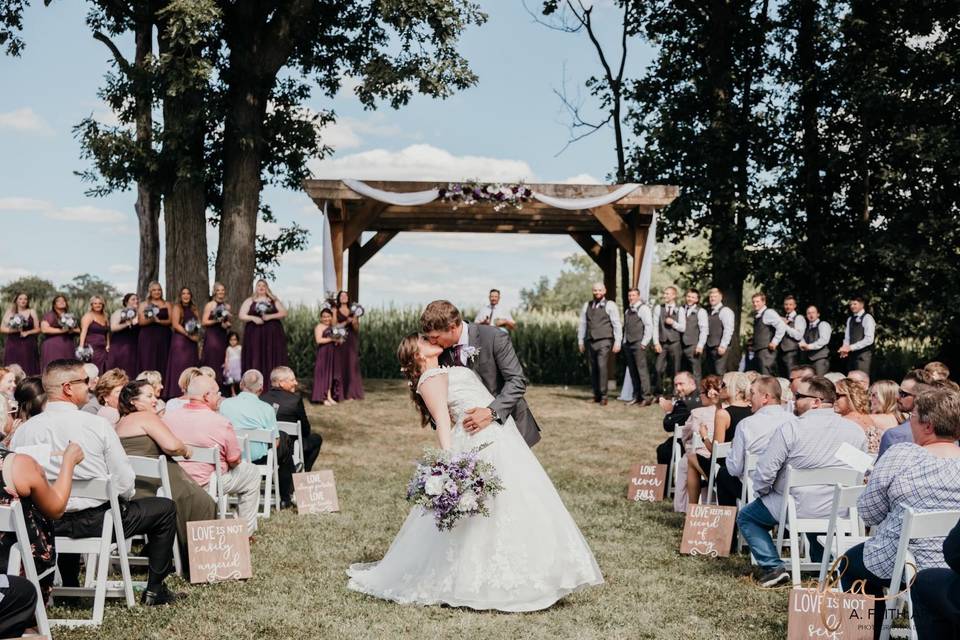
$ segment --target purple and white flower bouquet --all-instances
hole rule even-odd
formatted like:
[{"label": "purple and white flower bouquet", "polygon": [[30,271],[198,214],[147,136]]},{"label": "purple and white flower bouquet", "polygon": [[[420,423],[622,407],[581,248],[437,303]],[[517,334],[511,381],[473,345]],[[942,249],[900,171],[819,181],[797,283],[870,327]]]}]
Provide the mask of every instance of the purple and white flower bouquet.
[{"label": "purple and white flower bouquet", "polygon": [[62,329],[67,329],[71,330],[77,328],[78,324],[76,317],[70,313],[65,313],[60,316],[59,323]]},{"label": "purple and white flower bouquet", "polygon": [[160,310],[158,306],[154,304],[148,304],[144,309],[143,313],[145,318],[152,319],[156,319],[158,315]]},{"label": "purple and white flower bouquet", "polygon": [[358,318],[363,316],[365,312],[364,308],[358,303],[354,303],[350,305],[350,311],[352,315]]},{"label": "purple and white flower bouquet", "polygon": [[188,335],[192,336],[200,334],[200,326],[199,322],[195,319],[191,318],[184,323],[184,329]]},{"label": "purple and white flower bouquet", "polygon": [[22,315],[18,314],[13,314],[10,318],[8,322],[8,326],[11,330],[15,331],[19,331],[23,330],[26,325],[26,319]]},{"label": "purple and white flower bouquet", "polygon": [[137,314],[137,310],[133,308],[127,307],[120,311],[119,318],[121,322],[130,322],[135,318]]},{"label": "purple and white flower bouquet", "polygon": [[347,336],[347,329],[344,327],[336,326],[331,329],[331,337],[335,340],[341,342],[346,340]]},{"label": "purple and white flower bouquet", "polygon": [[493,465],[479,457],[479,452],[491,443],[487,443],[473,449],[458,453],[426,448],[424,458],[417,463],[415,474],[408,485],[407,500],[427,511],[432,511],[438,530],[451,530],[460,518],[477,515],[489,516],[489,500],[505,489]]},{"label": "purple and white flower bouquet", "polygon": [[265,315],[270,312],[271,304],[264,301],[260,301],[255,304],[254,310],[261,318]]},{"label": "purple and white flower bouquet", "polygon": [[229,319],[230,313],[227,309],[225,304],[220,303],[216,305],[212,313],[212,318],[217,321],[221,323]]},{"label": "purple and white flower bouquet", "polygon": [[90,362],[92,358],[93,354],[93,348],[89,345],[84,345],[86,346],[79,347],[75,350],[75,354],[76,358],[82,362]]}]

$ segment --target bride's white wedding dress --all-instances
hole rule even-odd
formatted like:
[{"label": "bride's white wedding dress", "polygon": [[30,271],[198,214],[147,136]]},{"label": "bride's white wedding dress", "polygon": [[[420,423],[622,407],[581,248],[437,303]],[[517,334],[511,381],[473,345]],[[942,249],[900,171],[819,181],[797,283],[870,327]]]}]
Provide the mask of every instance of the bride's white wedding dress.
[{"label": "bride's white wedding dress", "polygon": [[494,400],[475,373],[467,367],[434,368],[422,374],[418,386],[429,377],[441,375],[448,378],[448,402],[453,422],[452,450],[468,450],[489,442],[479,456],[494,464],[505,489],[490,501],[490,517],[474,516],[462,519],[450,531],[438,531],[432,515],[414,506],[381,562],[352,565],[348,571],[350,589],[405,604],[435,605],[440,604],[515,612],[545,609],[564,596],[583,587],[602,584],[604,579],[589,547],[541,465],[519,433],[512,418],[501,426],[495,422],[472,437],[462,429],[462,419],[467,408],[486,407]]}]

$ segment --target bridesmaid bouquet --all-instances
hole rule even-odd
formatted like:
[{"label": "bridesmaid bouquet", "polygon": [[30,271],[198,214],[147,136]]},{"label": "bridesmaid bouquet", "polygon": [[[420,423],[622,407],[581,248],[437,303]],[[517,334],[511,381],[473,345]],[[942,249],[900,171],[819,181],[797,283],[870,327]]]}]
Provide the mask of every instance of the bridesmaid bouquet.
[{"label": "bridesmaid bouquet", "polygon": [[77,359],[83,362],[88,362],[92,359],[93,353],[93,348],[89,345],[84,345],[86,346],[78,347],[75,351],[75,355]]},{"label": "bridesmaid bouquet", "polygon": [[73,314],[65,313],[61,315],[59,322],[61,328],[68,329],[72,330],[77,328],[78,324],[76,318]]},{"label": "bridesmaid bouquet", "polygon": [[130,322],[136,317],[137,313],[135,309],[127,307],[120,311],[120,322]]},{"label": "bridesmaid bouquet", "polygon": [[347,336],[347,329],[343,327],[333,327],[331,330],[331,337],[335,340],[341,342],[345,341]]},{"label": "bridesmaid bouquet", "polygon": [[144,317],[150,319],[154,319],[158,316],[159,312],[159,307],[153,304],[149,304],[144,310]]},{"label": "bridesmaid bouquet", "polygon": [[184,325],[184,329],[188,335],[192,335],[191,336],[199,334],[200,330],[200,326],[196,319],[190,318]]},{"label": "bridesmaid bouquet", "polygon": [[458,453],[434,449],[426,449],[423,460],[418,462],[415,473],[408,486],[406,499],[427,511],[432,511],[438,531],[451,530],[460,518],[476,515],[489,516],[488,501],[505,488],[493,465],[479,458],[479,452],[491,443],[470,450]]},{"label": "bridesmaid bouquet", "polygon": [[363,316],[365,312],[364,308],[358,303],[354,303],[350,305],[350,311],[352,315],[358,318]]},{"label": "bridesmaid bouquet", "polygon": [[26,321],[24,317],[18,314],[13,314],[10,318],[8,322],[8,326],[11,330],[18,331],[23,330],[26,324]]},{"label": "bridesmaid bouquet", "polygon": [[230,318],[230,313],[224,304],[217,304],[213,311],[212,315],[213,319],[219,322],[223,322]]},{"label": "bridesmaid bouquet", "polygon": [[271,305],[269,303],[262,301],[256,303],[255,307],[255,311],[258,315],[262,317],[268,313],[269,313]]}]

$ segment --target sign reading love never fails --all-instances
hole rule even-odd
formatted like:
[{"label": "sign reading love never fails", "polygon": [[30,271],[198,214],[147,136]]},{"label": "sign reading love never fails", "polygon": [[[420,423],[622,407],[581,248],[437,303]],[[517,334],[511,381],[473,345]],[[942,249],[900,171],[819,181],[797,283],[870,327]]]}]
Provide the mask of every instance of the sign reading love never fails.
[{"label": "sign reading love never fails", "polygon": [[631,467],[627,495],[628,500],[637,502],[642,501],[654,502],[663,500],[665,494],[667,469],[668,465],[636,464]]}]

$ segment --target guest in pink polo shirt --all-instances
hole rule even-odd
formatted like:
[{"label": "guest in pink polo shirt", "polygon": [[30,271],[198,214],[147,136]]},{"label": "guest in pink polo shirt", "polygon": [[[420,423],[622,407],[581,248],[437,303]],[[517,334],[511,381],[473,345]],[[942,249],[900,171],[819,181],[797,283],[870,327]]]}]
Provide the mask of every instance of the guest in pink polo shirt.
[{"label": "guest in pink polo shirt", "polygon": [[[259,505],[261,474],[255,465],[241,460],[241,450],[233,427],[229,420],[217,412],[221,396],[216,381],[206,376],[197,376],[190,382],[186,393],[187,402],[183,407],[167,411],[163,419],[173,433],[183,441],[195,447],[216,447],[220,452],[221,477],[224,492],[229,495],[237,495],[239,502],[239,516],[248,522],[248,532],[251,536],[256,530]],[[179,463],[187,474],[203,487],[207,485],[214,470],[212,464],[190,461],[183,461]]]}]

